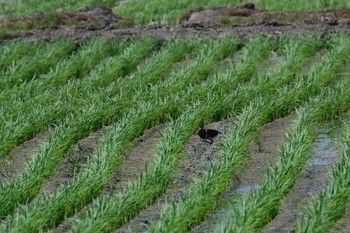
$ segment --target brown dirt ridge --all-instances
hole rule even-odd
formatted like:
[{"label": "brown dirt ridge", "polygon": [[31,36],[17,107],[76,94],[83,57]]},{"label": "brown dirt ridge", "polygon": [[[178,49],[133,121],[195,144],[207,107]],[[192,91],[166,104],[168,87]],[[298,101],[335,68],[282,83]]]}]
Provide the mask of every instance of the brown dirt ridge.
[{"label": "brown dirt ridge", "polygon": [[240,5],[231,7],[219,7],[206,9],[202,8],[197,8],[199,9],[189,11],[180,18],[179,23],[186,25],[190,25],[199,24],[203,26],[238,25],[259,25],[259,24],[271,26],[295,25],[312,24],[322,24],[335,26],[338,25],[350,25],[350,9],[317,11],[286,11],[264,10],[260,10],[256,9],[254,3],[245,3]]},{"label": "brown dirt ridge", "polygon": [[25,38],[29,40],[45,39],[46,40],[54,40],[60,38],[71,38],[77,40],[82,40],[86,38],[99,36],[115,38],[151,36],[162,39],[177,37],[188,37],[192,38],[203,37],[220,37],[229,35],[233,35],[241,37],[248,37],[262,34],[266,35],[279,36],[285,34],[298,34],[304,32],[320,32],[322,35],[335,32],[350,33],[350,9],[316,11],[312,12],[300,11],[284,11],[262,10],[257,9],[253,3],[247,3],[229,7],[201,8],[192,10],[184,14],[178,21],[178,23],[170,25],[166,24],[159,24],[137,25],[130,19],[126,19],[113,13],[112,10],[105,7],[92,7],[72,12],[60,13],[53,15],[44,15],[42,14],[17,18],[11,17],[0,16],[0,29],[9,29],[6,33],[0,37],[0,42],[20,38]]},{"label": "brown dirt ridge", "polygon": [[101,29],[108,27],[120,27],[124,25],[130,26],[133,22],[131,20],[125,19],[113,13],[111,9],[104,7],[99,6],[97,7],[89,7],[79,10],[71,12],[64,12],[53,14],[48,15],[42,14],[36,14],[29,16],[16,17],[6,16],[0,16],[0,28],[21,29],[48,28],[68,27],[69,28],[83,28],[89,30]]}]

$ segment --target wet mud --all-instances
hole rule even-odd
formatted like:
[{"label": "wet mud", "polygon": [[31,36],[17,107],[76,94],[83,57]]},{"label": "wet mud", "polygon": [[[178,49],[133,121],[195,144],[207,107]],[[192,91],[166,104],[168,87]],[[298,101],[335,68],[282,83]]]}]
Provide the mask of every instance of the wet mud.
[{"label": "wet mud", "polygon": [[251,141],[249,150],[250,152],[251,158],[245,161],[236,173],[236,178],[231,185],[231,191],[227,193],[219,207],[219,210],[209,216],[208,220],[194,228],[192,231],[196,233],[203,232],[211,232],[215,227],[217,223],[223,216],[224,211],[229,204],[230,200],[237,198],[250,191],[259,187],[259,185],[262,181],[266,173],[269,166],[275,163],[284,141],[286,137],[286,133],[291,124],[295,116],[293,114],[264,125],[256,138]]},{"label": "wet mud", "polygon": [[272,11],[256,9],[254,5],[242,4],[242,5],[230,7],[202,8],[192,10],[183,15],[176,24],[158,24],[138,25],[133,23],[131,19],[126,19],[114,14],[110,9],[102,7],[95,7],[73,12],[63,13],[56,15],[38,15],[16,18],[8,18],[4,16],[0,16],[0,28],[10,29],[0,37],[0,43],[18,38],[25,38],[29,40],[55,40],[61,38],[70,38],[78,41],[93,37],[121,38],[150,36],[162,39],[167,39],[177,37],[187,37],[191,38],[206,37],[221,37],[229,35],[234,35],[240,37],[249,37],[257,35],[269,35],[278,37],[285,34],[297,34],[311,32],[318,32],[322,36],[335,32],[350,33],[350,9],[313,12],[285,11]]},{"label": "wet mud", "polygon": [[[149,229],[150,224],[160,218],[161,211],[165,204],[175,201],[189,188],[192,183],[193,179],[200,179],[205,171],[206,171],[210,163],[217,160],[217,152],[222,147],[219,141],[222,134],[220,134],[214,138],[212,143],[202,139],[196,134],[191,137],[180,155],[180,166],[173,174],[177,174],[165,193],[158,201],[139,213],[136,217],[131,220],[121,228],[115,231],[119,233],[136,232],[143,232]],[[206,128],[214,129],[224,133],[233,123],[233,119],[228,119],[223,121],[215,122],[204,127]]]},{"label": "wet mud", "polygon": [[[290,232],[296,223],[305,207],[312,198],[325,188],[327,180],[331,175],[332,166],[340,161],[343,148],[339,139],[330,133],[334,128],[335,126],[330,124],[326,124],[315,130],[316,138],[313,144],[313,150],[311,154],[311,157],[305,166],[302,173],[291,192],[284,198],[278,210],[276,217],[268,224],[264,227],[263,232],[270,233],[275,233]],[[336,132],[332,134],[338,134]]]}]

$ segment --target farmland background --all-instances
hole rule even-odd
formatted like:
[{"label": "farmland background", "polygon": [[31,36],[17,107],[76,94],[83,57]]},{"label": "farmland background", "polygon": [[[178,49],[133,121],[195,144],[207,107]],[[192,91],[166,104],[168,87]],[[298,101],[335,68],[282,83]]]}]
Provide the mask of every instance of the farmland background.
[{"label": "farmland background", "polygon": [[[255,1],[254,5],[225,0],[167,1],[160,0],[92,1],[65,1],[14,0],[0,2],[0,232],[284,232],[350,232],[350,131],[349,127],[350,85],[350,37],[347,28],[350,23],[349,1]],[[217,26],[179,21],[184,15],[233,8],[234,17],[247,17],[262,12],[263,17],[288,12],[299,21],[287,24],[288,28],[301,27],[299,32],[278,31],[286,24],[273,21],[238,25],[224,17]],[[257,29],[263,27],[262,33],[250,32],[242,36],[226,29],[238,27]],[[53,34],[59,30],[60,36],[44,40],[36,35]],[[212,128],[218,136],[201,135],[196,133]],[[311,20],[298,19],[305,13],[317,15]],[[152,30],[153,34],[131,34],[136,30]],[[118,29],[119,36],[107,33]],[[320,26],[314,32],[310,25]],[[217,35],[220,30],[227,33]]]}]

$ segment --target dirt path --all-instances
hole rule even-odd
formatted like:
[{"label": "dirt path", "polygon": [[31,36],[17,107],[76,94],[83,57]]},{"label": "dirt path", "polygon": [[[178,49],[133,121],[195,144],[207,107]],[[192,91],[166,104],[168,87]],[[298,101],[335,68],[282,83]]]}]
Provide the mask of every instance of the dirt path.
[{"label": "dirt path", "polygon": [[117,167],[112,178],[106,186],[103,193],[112,192],[114,193],[122,191],[124,187],[126,187],[127,182],[135,180],[137,176],[144,172],[147,165],[147,169],[151,169],[153,165],[152,162],[154,158],[156,151],[156,147],[161,137],[161,131],[162,133],[166,125],[161,125],[152,128],[148,130],[140,137],[133,141],[131,148],[121,162],[121,165]]},{"label": "dirt path", "polygon": [[[175,177],[172,183],[168,188],[165,194],[155,203],[139,213],[139,214],[128,223],[121,228],[115,231],[120,233],[131,232],[141,232],[147,230],[151,222],[159,219],[161,210],[165,203],[175,200],[188,189],[194,178],[200,178],[205,170],[206,171],[210,163],[211,163],[217,159],[217,151],[222,147],[218,141],[219,137],[214,140],[213,144],[209,144],[201,140],[197,135],[193,135],[189,140],[182,152],[179,156],[181,157],[181,163],[178,169],[174,174],[179,174],[179,176]],[[258,69],[261,74],[267,72],[279,62],[280,58],[275,52],[271,52],[268,58],[263,61],[259,66]],[[232,126],[233,120],[231,119],[212,123],[204,128],[209,128],[216,129],[224,133],[228,127]],[[236,53],[234,57],[227,58],[221,63],[217,65],[220,67],[226,67],[230,61],[240,61],[240,54]]]},{"label": "dirt path", "polygon": [[344,25],[313,24],[297,25],[280,25],[278,26],[262,24],[263,25],[240,25],[229,27],[219,27],[215,26],[211,27],[201,27],[197,28],[193,26],[169,25],[140,25],[128,28],[110,29],[98,29],[94,30],[88,29],[76,29],[67,27],[65,28],[46,28],[29,30],[13,31],[8,32],[8,34],[0,39],[0,43],[6,42],[20,38],[24,38],[30,41],[43,40],[51,41],[63,38],[70,38],[76,41],[80,41],[92,37],[118,38],[141,37],[145,37],[149,36],[161,39],[167,39],[181,37],[195,38],[202,37],[218,38],[232,35],[244,38],[260,35],[267,35],[277,37],[287,34],[296,35],[303,33],[313,32],[318,33],[322,36],[334,33],[350,33],[350,25]]},{"label": "dirt path", "polygon": [[[245,161],[237,173],[237,177],[231,185],[231,191],[225,195],[224,199],[229,200],[239,196],[259,186],[269,165],[274,163],[285,139],[285,134],[291,124],[294,117],[294,114],[274,121],[263,126],[257,138],[251,142],[250,149],[251,159]],[[191,231],[196,233],[203,232],[210,232],[215,224],[222,216],[222,210],[218,210],[217,212],[212,214],[207,221],[196,227]],[[221,207],[224,209],[228,202],[224,200]]]},{"label": "dirt path", "polygon": [[48,131],[41,133],[17,147],[9,153],[7,160],[1,162],[0,171],[0,181],[9,181],[19,174],[19,173],[24,171],[27,163],[31,158],[32,155],[40,150],[40,143],[44,141],[48,135]]},{"label": "dirt path", "polygon": [[87,137],[79,141],[79,142],[72,146],[72,149],[65,154],[62,162],[56,171],[54,175],[53,175],[46,181],[37,197],[39,197],[40,193],[44,193],[49,194],[54,193],[59,187],[67,184],[74,177],[75,173],[78,173],[85,166],[88,159],[96,150],[99,141],[108,130],[107,126],[106,128],[98,129],[98,131],[92,133]]},{"label": "dirt path", "polygon": [[263,232],[270,233],[275,233],[290,232],[295,224],[307,203],[325,187],[327,181],[331,174],[332,165],[333,165],[339,161],[342,149],[341,143],[335,138],[329,135],[334,126],[328,124],[321,127],[316,130],[317,137],[313,146],[312,156],[306,165],[301,175],[297,181],[293,189],[282,202],[276,217],[263,229]]},{"label": "dirt path", "polygon": [[[133,141],[131,148],[126,154],[120,164],[117,168],[113,176],[103,191],[102,195],[108,192],[117,192],[121,191],[126,185],[128,181],[133,180],[140,174],[145,171],[146,163],[148,166],[148,170],[152,165],[152,163],[155,153],[156,146],[159,141],[161,136],[160,131],[161,133],[166,125],[159,125],[161,126],[154,127],[144,132],[144,134]],[[85,147],[90,149],[91,153],[96,150],[97,144],[96,142],[97,138],[96,136],[100,137],[104,130],[101,130],[102,132],[92,134],[87,138],[83,140]],[[67,232],[71,224],[70,219],[68,219],[61,224],[58,228],[48,231],[54,233],[63,232]],[[74,217],[79,217],[85,209],[91,206],[90,204],[82,210],[78,212]]]},{"label": "dirt path", "polygon": [[323,35],[336,32],[350,33],[350,9],[338,10],[331,10],[315,12],[281,11],[272,11],[255,9],[255,6],[247,5],[242,5],[230,7],[202,8],[189,11],[182,16],[177,24],[160,24],[138,25],[134,24],[130,19],[125,19],[117,15],[113,14],[112,10],[104,7],[92,7],[72,12],[65,12],[55,15],[36,15],[17,18],[10,18],[3,16],[0,19],[0,27],[9,28],[0,38],[0,43],[18,38],[25,38],[29,40],[36,40],[40,39],[51,40],[55,40],[59,38],[71,38],[78,41],[88,38],[98,36],[112,38],[137,37],[152,36],[161,39],[167,39],[175,37],[188,37],[192,38],[205,37],[221,37],[229,35],[233,35],[241,37],[250,37],[256,35],[265,35],[280,36],[284,34],[299,34],[303,32],[317,32]]},{"label": "dirt path", "polygon": [[[180,195],[184,193],[192,183],[193,179],[200,178],[208,167],[208,165],[217,159],[217,152],[220,148],[219,137],[215,138],[212,144],[201,140],[197,135],[193,135],[185,147],[183,151],[179,156],[181,157],[181,163],[178,169],[174,174],[178,174],[164,195],[155,203],[147,208],[121,228],[115,231],[119,233],[136,232],[141,232],[146,231],[149,227],[151,222],[159,219],[162,208],[165,204],[177,199]],[[227,127],[230,127],[233,123],[232,119],[222,121],[213,123],[204,127],[218,130],[223,133],[226,131]]]}]

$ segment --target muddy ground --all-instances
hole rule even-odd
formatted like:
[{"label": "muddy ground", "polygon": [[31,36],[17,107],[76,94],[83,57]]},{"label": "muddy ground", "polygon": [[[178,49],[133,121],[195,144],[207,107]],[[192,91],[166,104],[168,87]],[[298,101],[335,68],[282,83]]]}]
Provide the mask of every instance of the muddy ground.
[{"label": "muddy ground", "polygon": [[[199,179],[207,169],[210,163],[214,162],[218,158],[217,152],[222,146],[220,143],[220,135],[214,139],[212,144],[203,140],[197,135],[190,136],[191,137],[180,155],[181,160],[179,168],[174,173],[178,175],[176,176],[164,195],[155,203],[144,210],[123,227],[115,231],[119,233],[136,232],[143,232],[148,229],[152,221],[159,219],[163,205],[170,202],[178,199],[181,194],[182,194],[191,186],[193,179]],[[235,122],[231,119],[213,123],[205,127],[207,128],[214,129],[219,131],[225,133],[230,126]]]},{"label": "muddy ground", "polygon": [[[326,124],[319,127],[315,132],[316,136],[312,155],[295,186],[282,202],[277,215],[263,230],[263,232],[289,232],[295,223],[307,202],[324,187],[332,166],[339,160],[342,149],[340,142],[337,138],[340,133],[333,130],[339,126],[332,124]],[[253,189],[258,188],[269,165],[275,163],[285,138],[285,135],[296,115],[292,114],[286,117],[276,120],[263,126],[258,136],[250,144],[251,159],[245,161],[237,173],[231,185],[231,191],[227,193],[218,208],[218,212],[211,214],[207,221],[194,228],[191,232],[210,232],[222,215],[221,209],[225,209],[227,202]],[[173,181],[163,196],[157,202],[145,209],[123,227],[115,231],[119,233],[134,232],[142,232],[148,229],[151,223],[159,219],[162,208],[165,204],[178,199],[192,184],[193,179],[200,179],[209,164],[218,159],[218,152],[222,147],[219,136],[215,138],[212,144],[202,140],[196,134],[191,137],[180,155],[181,162]],[[161,125],[148,130],[133,142],[131,148],[128,152],[103,192],[119,192],[124,188],[127,182],[136,178],[140,173],[145,171],[146,164],[151,166],[154,158],[156,146],[160,138],[165,125]],[[81,140],[66,154],[66,158],[55,175],[48,180],[40,192],[51,193],[61,185],[71,180],[74,174],[84,167],[88,158],[96,149],[99,141],[108,131],[108,126],[93,133]],[[38,150],[40,142],[44,140],[47,134],[43,133],[15,149],[11,154],[17,160],[21,158],[23,160],[27,159],[28,155]],[[235,123],[234,118],[208,124],[206,128],[216,129],[223,133]],[[71,224],[69,220],[49,232],[66,232]],[[337,226],[337,230],[341,229],[345,233],[349,227],[346,218],[341,220]],[[6,180],[6,175],[0,178]],[[24,162],[17,162],[21,166]],[[81,216],[81,212],[76,215]]]},{"label": "muddy ground", "polygon": [[[285,135],[294,118],[294,114],[274,121],[263,126],[259,134],[250,144],[249,153],[250,151],[251,158],[245,161],[241,167],[237,172],[237,178],[232,182],[230,190],[224,197],[224,199],[218,209],[225,209],[229,201],[244,193],[248,192],[258,187],[263,178],[263,174],[265,174],[269,165],[273,164],[276,160],[279,152],[285,139]],[[222,212],[219,210],[215,213],[211,214],[207,220],[193,229],[192,232],[196,233],[203,232],[211,232],[211,231],[222,216]]]},{"label": "muddy ground", "polygon": [[18,38],[25,38],[29,40],[45,39],[46,40],[54,40],[60,38],[71,38],[79,41],[87,38],[99,36],[114,38],[153,36],[162,39],[166,39],[176,37],[188,37],[192,38],[203,37],[220,37],[229,35],[233,35],[241,37],[248,37],[261,34],[266,35],[279,36],[285,34],[298,34],[304,32],[317,32],[323,35],[336,32],[350,33],[350,9],[338,10],[331,10],[316,12],[284,11],[269,11],[256,9],[253,3],[230,7],[220,7],[207,9],[203,8],[192,10],[184,14],[178,21],[178,23],[170,25],[159,24],[137,25],[130,19],[126,19],[114,14],[110,9],[103,7],[96,7],[84,9],[78,11],[65,13],[60,13],[53,15],[37,15],[17,18],[0,16],[0,28],[2,31],[0,38],[0,42],[11,40]]},{"label": "muddy ground", "polygon": [[[242,37],[248,37],[258,35],[271,35],[276,37],[286,34],[298,34],[308,32],[319,32],[321,36],[336,32],[350,33],[350,10],[330,10],[319,12],[300,12],[292,11],[286,12],[259,10],[251,3],[232,7],[207,9],[201,8],[189,11],[180,18],[177,24],[171,25],[154,24],[150,25],[137,25],[129,19],[125,19],[115,14],[109,9],[102,7],[89,8],[73,12],[61,13],[54,15],[38,15],[16,18],[0,16],[0,29],[5,29],[7,33],[0,35],[0,43],[18,38],[24,38],[28,40],[70,38],[78,41],[88,38],[98,36],[116,38],[152,36],[162,39],[177,37],[220,37],[231,35]],[[318,137],[315,142],[315,149],[313,155],[291,193],[283,200],[276,216],[263,230],[263,232],[286,232],[290,230],[306,204],[315,194],[321,190],[330,174],[330,167],[339,160],[340,147],[338,142],[333,138],[327,137],[329,128],[324,127],[317,130]],[[191,186],[193,179],[200,178],[211,162],[218,159],[217,152],[223,147],[220,143],[220,136],[211,144],[200,139],[197,135],[193,135],[180,155],[181,162],[173,182],[162,197],[155,203],[144,210],[128,223],[114,232],[140,232],[148,229],[152,221],[159,219],[161,210],[164,204],[177,199]],[[294,115],[291,115],[265,125],[257,138],[252,141],[250,149],[252,159],[245,162],[232,183],[230,192],[224,197],[226,201],[258,187],[268,166],[274,163]],[[133,142],[131,150],[128,152],[103,192],[120,192],[128,182],[145,170],[146,164],[151,167],[156,146],[161,136],[161,132],[165,126],[158,126],[147,131]],[[74,175],[83,168],[91,154],[95,151],[98,144],[98,140],[106,134],[109,128],[103,128],[80,141],[65,155],[64,160],[54,175],[43,186],[41,193],[52,193],[60,186],[70,181]],[[39,150],[40,143],[47,137],[48,133],[44,132],[11,152],[9,160],[0,166],[0,181],[8,181],[14,178],[25,166],[31,155]],[[210,216],[208,220],[193,229],[193,232],[209,232],[222,215],[219,211]],[[334,232],[349,232],[350,204],[344,218],[340,220]],[[224,133],[235,121],[231,119],[213,123],[205,127],[216,129]],[[70,224],[68,220],[51,232],[65,232]],[[228,203],[224,201],[218,209],[223,208]]]},{"label": "muddy ground", "polygon": [[340,161],[343,148],[339,139],[340,135],[339,128],[331,124],[326,124],[321,126],[315,131],[316,137],[313,150],[311,153],[311,157],[307,163],[291,192],[283,200],[275,218],[263,228],[263,232],[268,233],[275,233],[290,232],[293,228],[307,205],[316,195],[326,187],[327,180],[330,178],[332,171],[332,166]]}]

